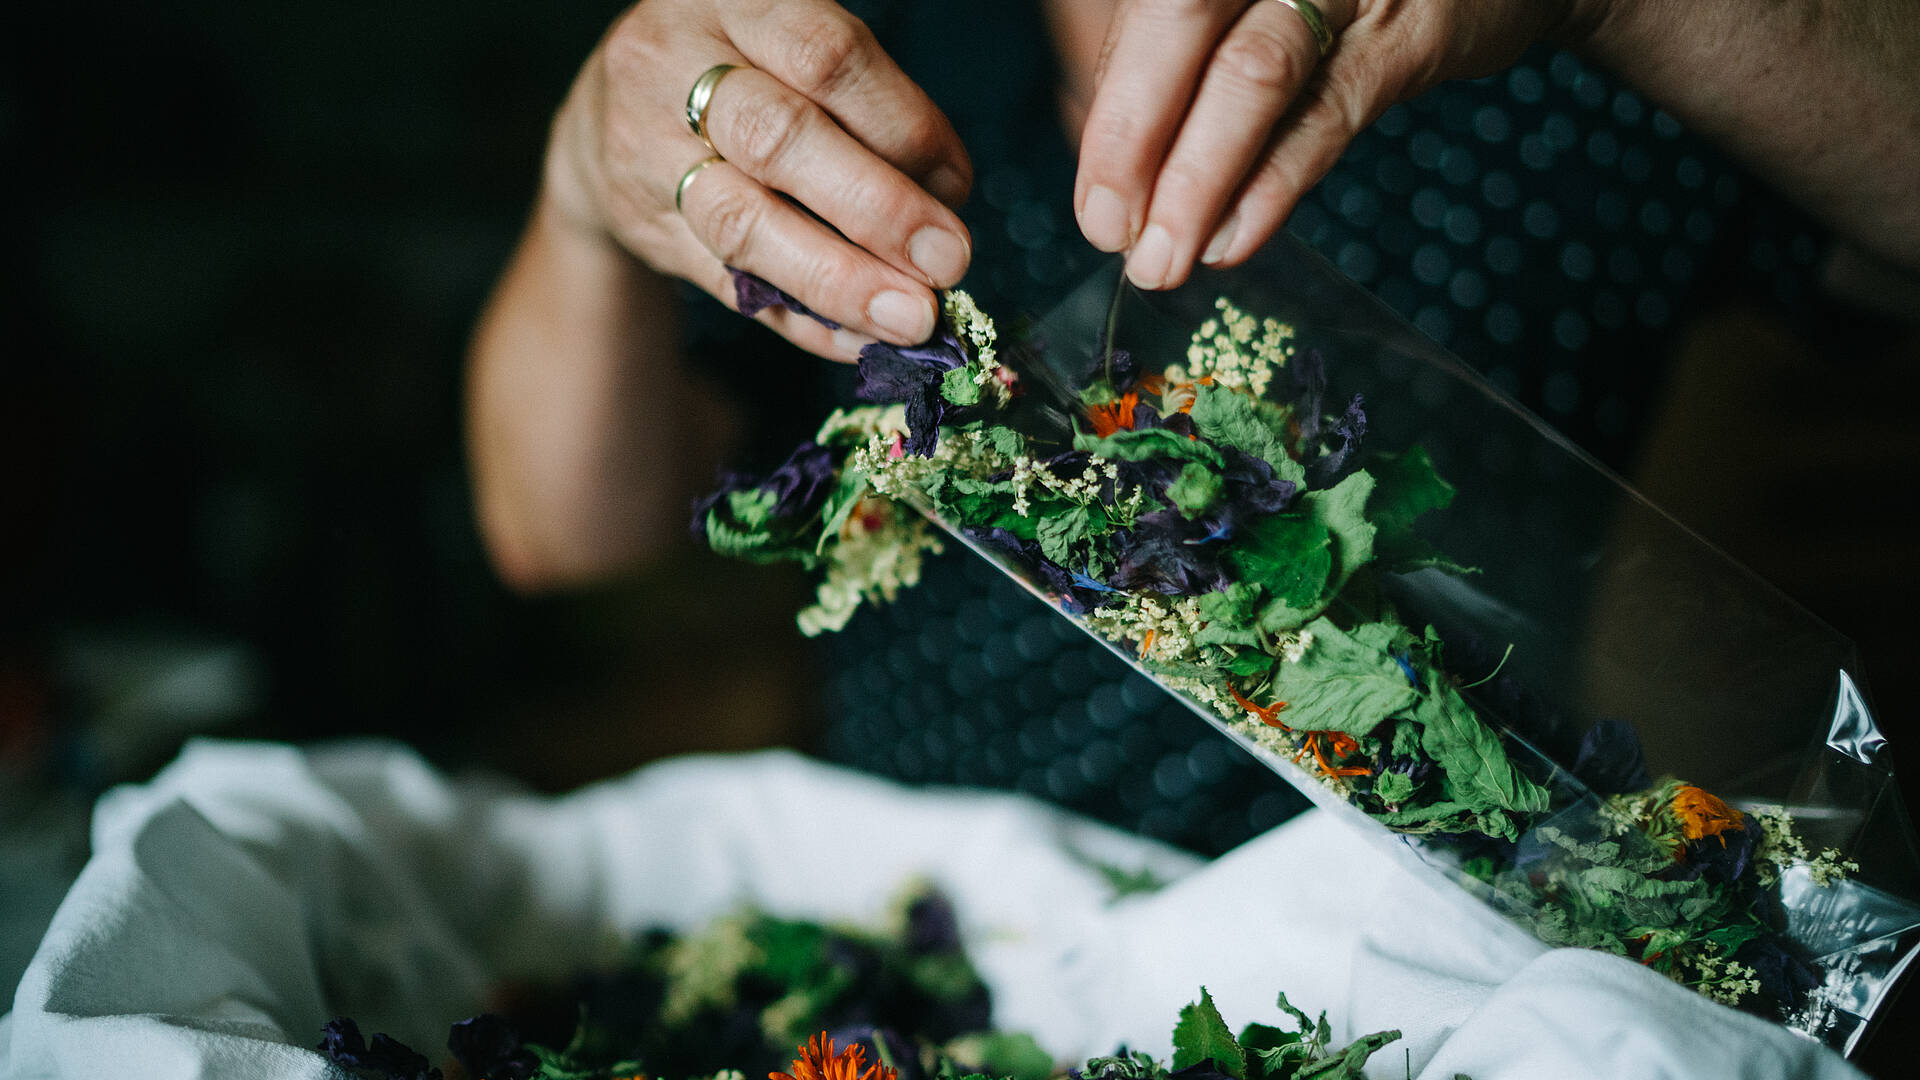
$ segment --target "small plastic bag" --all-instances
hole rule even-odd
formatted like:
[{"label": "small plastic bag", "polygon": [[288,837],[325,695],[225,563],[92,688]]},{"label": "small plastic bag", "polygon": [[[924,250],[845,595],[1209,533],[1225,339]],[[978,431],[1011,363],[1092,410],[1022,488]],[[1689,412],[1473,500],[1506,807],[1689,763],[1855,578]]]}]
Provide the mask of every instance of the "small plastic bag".
[{"label": "small plastic bag", "polygon": [[[1033,542],[954,519],[952,499],[927,498],[924,486],[896,493],[1049,602],[1321,805],[1474,893],[1550,943],[1611,950],[1850,1053],[1920,945],[1920,860],[1850,642],[1693,534],[1302,246],[1282,238],[1236,271],[1199,270],[1186,286],[1160,294],[1131,289],[1114,267],[1087,281],[998,360],[1017,374],[1022,393],[988,421],[1022,433],[1029,447],[1093,447],[1096,431],[1168,422],[1181,393],[1204,393],[1207,341],[1245,350],[1265,338],[1286,356],[1256,389],[1318,432],[1294,446],[1310,477],[1334,456],[1352,454],[1327,475],[1399,469],[1419,446],[1454,493],[1450,506],[1419,514],[1413,529],[1432,567],[1374,575],[1378,596],[1335,598],[1327,615],[1350,631],[1372,611],[1390,611],[1413,639],[1432,642],[1429,665],[1383,645],[1378,670],[1401,667],[1415,695],[1457,693],[1544,802],[1485,829],[1397,824],[1370,793],[1395,766],[1392,746],[1288,725],[1288,706],[1207,691],[1178,664],[1156,661],[1153,635],[1115,624],[1111,568],[1042,558]],[[1189,547],[1219,540],[1163,513]],[[1209,591],[1235,583],[1231,559]],[[1123,499],[1124,483],[1111,480],[1110,503]]]}]

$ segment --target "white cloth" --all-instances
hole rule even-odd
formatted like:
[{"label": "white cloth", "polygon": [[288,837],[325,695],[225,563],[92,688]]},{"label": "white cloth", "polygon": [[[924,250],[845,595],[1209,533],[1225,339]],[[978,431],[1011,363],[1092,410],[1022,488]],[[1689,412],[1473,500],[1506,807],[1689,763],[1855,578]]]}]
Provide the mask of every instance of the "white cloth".
[{"label": "white cloth", "polygon": [[[1625,961],[1590,953],[1550,952],[1441,883],[1409,872],[1331,816],[1312,812],[1209,864],[1014,795],[906,789],[784,753],[680,759],[557,799],[508,792],[485,782],[448,782],[402,748],[369,743],[302,752],[288,747],[200,742],[149,784],[110,792],[95,812],[95,855],[57,914],[0,1027],[0,1077],[319,1078],[333,1075],[312,1047],[325,1020],[344,1013],[436,1056],[450,1021],[478,1012],[495,977],[559,975],[602,958],[621,937],[656,924],[688,929],[742,902],[794,917],[875,922],[909,876],[926,877],[954,898],[971,953],[995,992],[997,1025],[1032,1032],[1063,1061],[1130,1046],[1165,1057],[1176,1012],[1206,984],[1231,1025],[1277,1021],[1275,990],[1312,1011],[1325,1007],[1345,1034],[1399,1026],[1421,1079],[1432,1077],[1858,1077],[1837,1055],[1765,1023],[1716,1006]],[[1114,902],[1098,864],[1153,871],[1170,886]],[[1403,1077],[1402,1044],[1380,1054],[1374,1075]]]}]

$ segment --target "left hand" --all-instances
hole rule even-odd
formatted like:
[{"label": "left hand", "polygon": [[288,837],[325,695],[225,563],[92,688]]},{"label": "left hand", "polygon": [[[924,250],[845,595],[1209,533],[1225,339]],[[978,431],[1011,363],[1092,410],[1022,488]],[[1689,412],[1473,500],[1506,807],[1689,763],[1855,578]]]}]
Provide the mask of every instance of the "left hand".
[{"label": "left hand", "polygon": [[1244,261],[1278,229],[1307,190],[1329,170],[1354,137],[1391,106],[1448,79],[1477,77],[1501,70],[1541,37],[1595,17],[1607,0],[1317,0],[1335,40],[1323,59],[1302,14],[1275,0],[1121,0],[1109,27],[1081,143],[1074,205],[1087,239],[1103,251],[1128,251],[1127,275],[1140,288],[1170,288],[1184,281],[1196,261],[1226,267]]}]

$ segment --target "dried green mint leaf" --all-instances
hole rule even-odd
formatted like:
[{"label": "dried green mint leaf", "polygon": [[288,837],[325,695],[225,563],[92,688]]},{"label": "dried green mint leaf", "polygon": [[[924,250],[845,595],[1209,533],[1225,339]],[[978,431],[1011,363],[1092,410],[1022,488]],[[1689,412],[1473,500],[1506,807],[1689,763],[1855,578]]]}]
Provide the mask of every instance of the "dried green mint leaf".
[{"label": "dried green mint leaf", "polygon": [[1174,1054],[1172,1064],[1173,1072],[1210,1060],[1224,1073],[1239,1080],[1246,1080],[1246,1055],[1235,1039],[1203,986],[1200,1001],[1183,1007],[1173,1033]]},{"label": "dried green mint leaf", "polygon": [[1158,457],[1201,462],[1220,468],[1223,462],[1217,450],[1207,442],[1187,437],[1163,428],[1146,429],[1116,432],[1103,438],[1087,433],[1078,433],[1072,448],[1109,459],[1135,461]]},{"label": "dried green mint leaf", "polygon": [[1087,538],[1090,532],[1105,526],[1105,515],[1096,509],[1083,506],[1077,506],[1063,512],[1039,518],[1036,528],[1037,537],[1045,557],[1065,567],[1077,567],[1080,561],[1074,555],[1074,548]]},{"label": "dried green mint leaf", "polygon": [[1373,559],[1377,527],[1368,519],[1367,510],[1369,499],[1376,489],[1375,478],[1363,469],[1346,477],[1330,490],[1310,493],[1305,497],[1314,519],[1323,524],[1335,542],[1333,579],[1327,591],[1335,595],[1354,574]]},{"label": "dried green mint leaf", "polygon": [[1189,414],[1201,438],[1265,459],[1274,469],[1277,477],[1304,486],[1304,468],[1287,452],[1285,411],[1251,395],[1219,386],[1196,386],[1193,406]]},{"label": "dried green mint leaf", "polygon": [[1262,585],[1270,596],[1300,610],[1314,608],[1324,596],[1333,565],[1330,534],[1325,524],[1304,514],[1287,513],[1268,516],[1239,533],[1234,547],[1224,559],[1237,581]]},{"label": "dried green mint leaf", "polygon": [[964,365],[947,371],[942,379],[941,394],[949,402],[957,406],[968,406],[977,404],[981,396],[981,388],[974,380],[974,372]]},{"label": "dried green mint leaf", "polygon": [[1383,623],[1366,623],[1348,634],[1323,616],[1305,626],[1313,641],[1297,662],[1282,663],[1276,671],[1272,693],[1290,703],[1287,715],[1290,725],[1305,730],[1333,730],[1360,737],[1369,733],[1384,720],[1413,706],[1418,696],[1389,652],[1399,628]]},{"label": "dried green mint leaf", "polygon": [[1198,462],[1189,462],[1182,470],[1181,474],[1167,490],[1168,497],[1187,518],[1192,519],[1209,509],[1219,497],[1223,484],[1222,476]]}]

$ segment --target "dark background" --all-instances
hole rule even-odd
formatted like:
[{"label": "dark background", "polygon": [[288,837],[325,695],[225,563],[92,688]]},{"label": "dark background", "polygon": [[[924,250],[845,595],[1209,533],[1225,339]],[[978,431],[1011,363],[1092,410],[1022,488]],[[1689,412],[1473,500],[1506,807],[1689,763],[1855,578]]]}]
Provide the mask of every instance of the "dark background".
[{"label": "dark background", "polygon": [[[473,524],[460,443],[460,359],[473,318],[514,239],[532,194],[550,112],[618,6],[606,2],[530,5],[489,0],[265,5],[230,0],[104,7],[16,0],[0,16],[0,463],[0,819],[65,844],[61,867],[84,855],[84,804],[107,784],[148,774],[191,732],[297,739],[373,733],[406,739],[446,766],[487,765],[557,791],[676,750],[815,741],[811,654],[788,628],[805,583],[684,553],[645,577],[594,591],[533,601],[509,596],[488,573]],[[1916,339],[1909,325],[1822,300],[1793,315],[1703,272],[1693,314],[1649,364],[1663,395],[1634,440],[1574,416],[1556,418],[1681,517],[1859,642],[1887,725],[1899,737],[1912,711],[1914,564]],[[1750,256],[1736,231],[1722,245],[1729,264]]]}]

